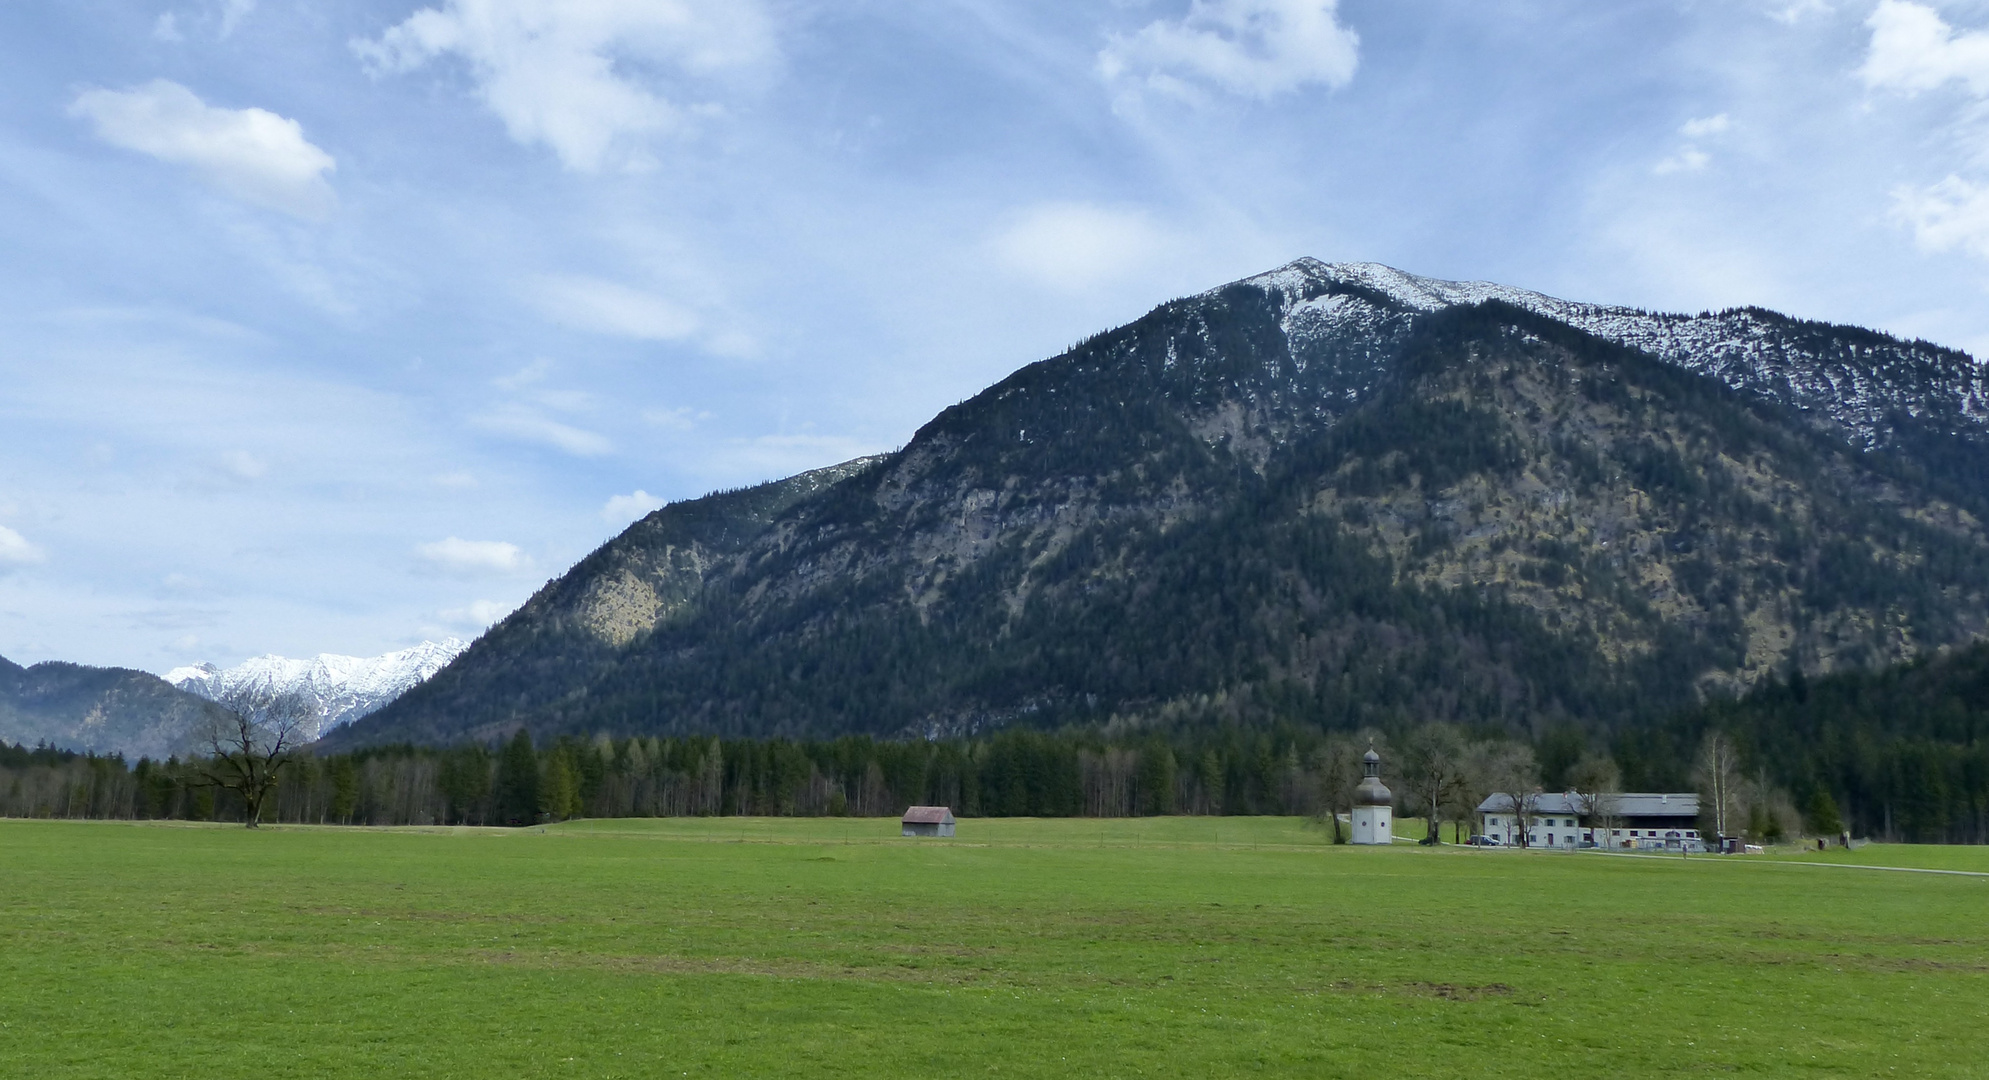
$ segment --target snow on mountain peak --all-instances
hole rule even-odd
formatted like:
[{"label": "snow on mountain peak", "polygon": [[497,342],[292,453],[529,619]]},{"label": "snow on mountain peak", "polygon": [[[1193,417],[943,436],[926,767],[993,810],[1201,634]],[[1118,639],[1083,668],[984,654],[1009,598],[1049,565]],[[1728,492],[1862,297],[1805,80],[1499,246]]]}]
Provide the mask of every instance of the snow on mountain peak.
[{"label": "snow on mountain peak", "polygon": [[1571,301],[1484,281],[1458,282],[1420,276],[1373,262],[1330,263],[1306,257],[1240,282],[1283,297],[1289,333],[1305,338],[1339,330],[1365,334],[1386,313],[1372,303],[1322,304],[1337,284],[1377,295],[1408,314],[1499,300],[1723,382],[1731,388],[1786,405],[1826,421],[1868,448],[1886,443],[1900,417],[1924,418],[1930,414],[1951,418],[1946,425],[1989,435],[1989,366],[1960,351],[1863,330],[1869,341],[1859,342],[1839,331],[1753,308],[1693,315],[1654,313],[1626,307]]},{"label": "snow on mountain peak", "polygon": [[180,688],[261,719],[280,711],[299,716],[304,737],[311,740],[380,708],[440,670],[468,647],[468,643],[452,637],[439,642],[427,641],[407,649],[367,658],[326,653],[305,660],[272,655],[256,656],[225,670],[211,663],[175,668],[164,679]]},{"label": "snow on mountain peak", "polygon": [[1473,304],[1497,298],[1532,310],[1582,307],[1538,293],[1485,281],[1456,282],[1413,274],[1376,262],[1325,263],[1316,259],[1304,258],[1248,280],[1243,283],[1287,290],[1302,288],[1306,283],[1333,282],[1355,285],[1382,295],[1406,307],[1420,311],[1434,311],[1449,306]]}]

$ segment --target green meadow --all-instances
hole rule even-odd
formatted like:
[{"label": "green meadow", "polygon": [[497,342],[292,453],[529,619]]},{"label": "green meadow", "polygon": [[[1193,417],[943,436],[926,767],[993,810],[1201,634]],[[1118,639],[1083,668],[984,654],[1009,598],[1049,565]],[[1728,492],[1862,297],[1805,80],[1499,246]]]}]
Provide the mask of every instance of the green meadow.
[{"label": "green meadow", "polygon": [[1870,847],[1856,852],[1720,859],[1331,846],[1321,828],[1295,819],[962,820],[955,840],[900,840],[894,820],[712,819],[581,821],[536,830],[292,828],[0,820],[0,1077],[1323,1076],[1483,1077],[1989,1076],[1989,877],[1873,871],[1817,862],[1989,871],[1989,849]]}]

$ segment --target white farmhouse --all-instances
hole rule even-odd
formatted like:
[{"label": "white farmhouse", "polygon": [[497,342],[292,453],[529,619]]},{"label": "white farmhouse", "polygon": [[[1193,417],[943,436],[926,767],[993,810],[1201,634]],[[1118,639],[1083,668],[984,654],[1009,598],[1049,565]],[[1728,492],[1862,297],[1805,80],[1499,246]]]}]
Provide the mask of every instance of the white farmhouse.
[{"label": "white farmhouse", "polygon": [[[1631,793],[1607,794],[1596,797],[1592,815],[1589,797],[1575,792],[1538,794],[1526,799],[1525,814],[1518,813],[1509,794],[1493,794],[1477,807],[1482,835],[1496,839],[1501,845],[1552,848],[1598,847],[1616,850],[1706,851],[1698,829],[1699,797],[1694,793]],[[1585,814],[1598,819],[1584,824]]]}]

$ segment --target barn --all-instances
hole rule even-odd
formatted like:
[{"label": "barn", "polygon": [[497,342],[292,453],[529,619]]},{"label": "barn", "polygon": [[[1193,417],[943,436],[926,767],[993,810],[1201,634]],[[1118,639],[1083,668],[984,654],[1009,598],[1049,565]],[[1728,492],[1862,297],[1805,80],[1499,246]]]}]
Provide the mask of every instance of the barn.
[{"label": "barn", "polygon": [[955,818],[949,807],[937,806],[911,806],[902,817],[902,836],[911,837],[922,836],[952,837],[955,833]]}]

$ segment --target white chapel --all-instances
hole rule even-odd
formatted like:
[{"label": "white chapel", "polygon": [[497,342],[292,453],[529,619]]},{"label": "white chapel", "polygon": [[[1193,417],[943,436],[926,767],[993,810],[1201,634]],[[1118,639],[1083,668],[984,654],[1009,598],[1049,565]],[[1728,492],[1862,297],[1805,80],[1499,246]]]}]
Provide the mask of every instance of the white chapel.
[{"label": "white chapel", "polygon": [[1381,758],[1371,746],[1363,757],[1364,776],[1356,791],[1352,813],[1352,844],[1385,845],[1392,843],[1392,794],[1379,778]]}]

